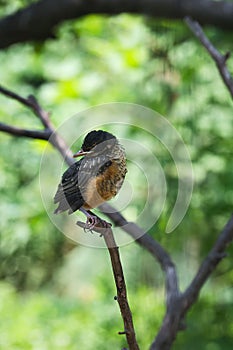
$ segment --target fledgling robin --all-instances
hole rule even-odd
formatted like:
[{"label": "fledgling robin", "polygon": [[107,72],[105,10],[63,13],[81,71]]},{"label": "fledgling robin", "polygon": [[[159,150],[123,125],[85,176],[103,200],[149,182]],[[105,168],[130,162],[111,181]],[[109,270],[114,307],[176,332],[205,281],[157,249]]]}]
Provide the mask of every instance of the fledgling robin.
[{"label": "fledgling robin", "polygon": [[54,198],[54,203],[58,203],[58,207],[53,213],[58,214],[67,210],[69,214],[79,210],[85,214],[87,218],[86,224],[86,228],[92,229],[98,222],[99,218],[89,210],[96,207],[115,196],[122,186],[125,176],[127,172],[126,163],[125,151],[115,136],[105,131],[99,130],[94,130],[87,134],[85,138],[80,151],[76,153],[73,157],[77,157],[84,156],[81,160],[77,161],[67,169],[63,175]]}]

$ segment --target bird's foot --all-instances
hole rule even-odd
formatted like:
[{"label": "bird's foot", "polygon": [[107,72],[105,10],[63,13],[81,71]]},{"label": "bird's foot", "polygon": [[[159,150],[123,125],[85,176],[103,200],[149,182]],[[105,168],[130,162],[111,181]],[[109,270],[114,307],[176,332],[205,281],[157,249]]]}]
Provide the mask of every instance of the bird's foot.
[{"label": "bird's foot", "polygon": [[96,216],[91,216],[87,218],[85,225],[84,231],[88,231],[92,232],[92,231],[98,223],[99,222],[99,218]]},{"label": "bird's foot", "polygon": [[91,216],[89,217],[88,217],[86,222],[85,225],[84,230],[85,232],[89,232],[93,233],[93,230],[96,229],[100,232],[100,237],[104,234],[102,233],[101,232],[101,230],[105,230],[111,227],[112,225],[106,221],[102,219],[101,219],[97,216]]},{"label": "bird's foot", "polygon": [[[84,226],[82,224],[82,228],[83,226],[85,232],[90,232],[95,231],[100,233],[100,236],[102,236],[106,230],[112,226],[111,224],[100,218],[89,210],[85,210],[85,209],[81,207],[79,210],[85,214],[87,218],[86,222]],[[78,225],[81,226],[80,223],[81,222],[77,222]]]}]

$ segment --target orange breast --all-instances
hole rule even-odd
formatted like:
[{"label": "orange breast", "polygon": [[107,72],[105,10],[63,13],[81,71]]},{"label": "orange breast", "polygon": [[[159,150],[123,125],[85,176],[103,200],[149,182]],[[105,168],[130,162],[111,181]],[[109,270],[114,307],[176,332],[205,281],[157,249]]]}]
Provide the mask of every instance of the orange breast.
[{"label": "orange breast", "polygon": [[86,209],[90,209],[98,206],[104,202],[109,200],[116,195],[120,188],[123,182],[125,176],[120,170],[119,166],[116,162],[112,162],[112,164],[106,169],[104,173],[92,178],[89,182],[84,196],[85,204],[82,206]]}]

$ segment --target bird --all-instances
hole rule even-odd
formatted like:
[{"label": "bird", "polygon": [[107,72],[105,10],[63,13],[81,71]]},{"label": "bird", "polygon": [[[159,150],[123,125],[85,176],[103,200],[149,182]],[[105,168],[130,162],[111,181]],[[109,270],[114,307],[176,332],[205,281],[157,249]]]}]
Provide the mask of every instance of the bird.
[{"label": "bird", "polygon": [[59,204],[53,214],[58,214],[67,211],[69,215],[78,210],[85,214],[86,220],[85,229],[92,229],[101,221],[107,228],[109,224],[102,220],[90,210],[111,199],[118,193],[124,181],[127,172],[126,157],[125,150],[116,137],[112,134],[103,130],[93,130],[86,135],[79,151],[73,155],[74,158],[83,157],[73,164],[65,171],[59,184],[54,199],[54,204]]}]

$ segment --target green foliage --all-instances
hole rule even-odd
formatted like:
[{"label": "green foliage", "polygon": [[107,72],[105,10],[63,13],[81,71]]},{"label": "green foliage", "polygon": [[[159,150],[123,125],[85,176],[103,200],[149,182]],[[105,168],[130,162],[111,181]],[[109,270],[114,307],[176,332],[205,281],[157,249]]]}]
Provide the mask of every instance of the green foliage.
[{"label": "green foliage", "polygon": [[[174,171],[171,157],[135,128],[126,128],[124,136],[136,140],[158,151],[159,160],[165,170],[168,189],[168,195],[164,210],[158,222],[151,228],[150,233],[168,249],[177,264],[182,288],[187,286],[201,261],[213,243],[232,211],[233,200],[232,191],[232,163],[233,134],[232,105],[229,95],[210,57],[182,24],[175,24],[168,21],[154,21],[135,16],[123,15],[110,18],[92,15],[79,20],[63,24],[57,31],[57,39],[35,44],[16,45],[0,53],[1,70],[0,75],[2,84],[24,95],[35,94],[46,109],[52,111],[52,121],[57,125],[87,107],[113,101],[130,102],[144,105],[166,116],[181,134],[191,154],[195,178],[195,185],[189,210],[181,224],[172,234],[166,235],[164,230],[177,194],[177,175]],[[0,325],[0,347],[4,349],[101,349],[125,347],[124,339],[116,334],[123,328],[117,305],[113,300],[115,292],[107,254],[93,249],[75,246],[57,230],[49,220],[40,198],[38,171],[45,142],[14,138],[1,134],[0,180],[1,210],[0,231],[0,276],[2,280],[0,295],[1,320]],[[188,318],[188,330],[178,336],[174,349],[193,349],[197,347],[210,350],[231,349],[232,330],[232,248],[229,247],[229,256],[219,267]],[[151,257],[133,244],[121,250],[138,339],[142,350],[148,347],[160,325],[164,313],[163,288],[163,275]],[[0,119],[6,123],[32,129],[41,128],[40,122],[27,110],[13,101],[0,96]],[[221,51],[232,51],[232,41],[230,35],[210,27],[206,33]],[[127,213],[127,218],[133,221],[134,215],[141,207],[145,195],[143,191]],[[5,8],[5,14],[24,5],[26,1],[10,1]],[[138,177],[136,188],[140,192],[140,182]],[[233,65],[231,59],[228,65],[233,72]]]}]

